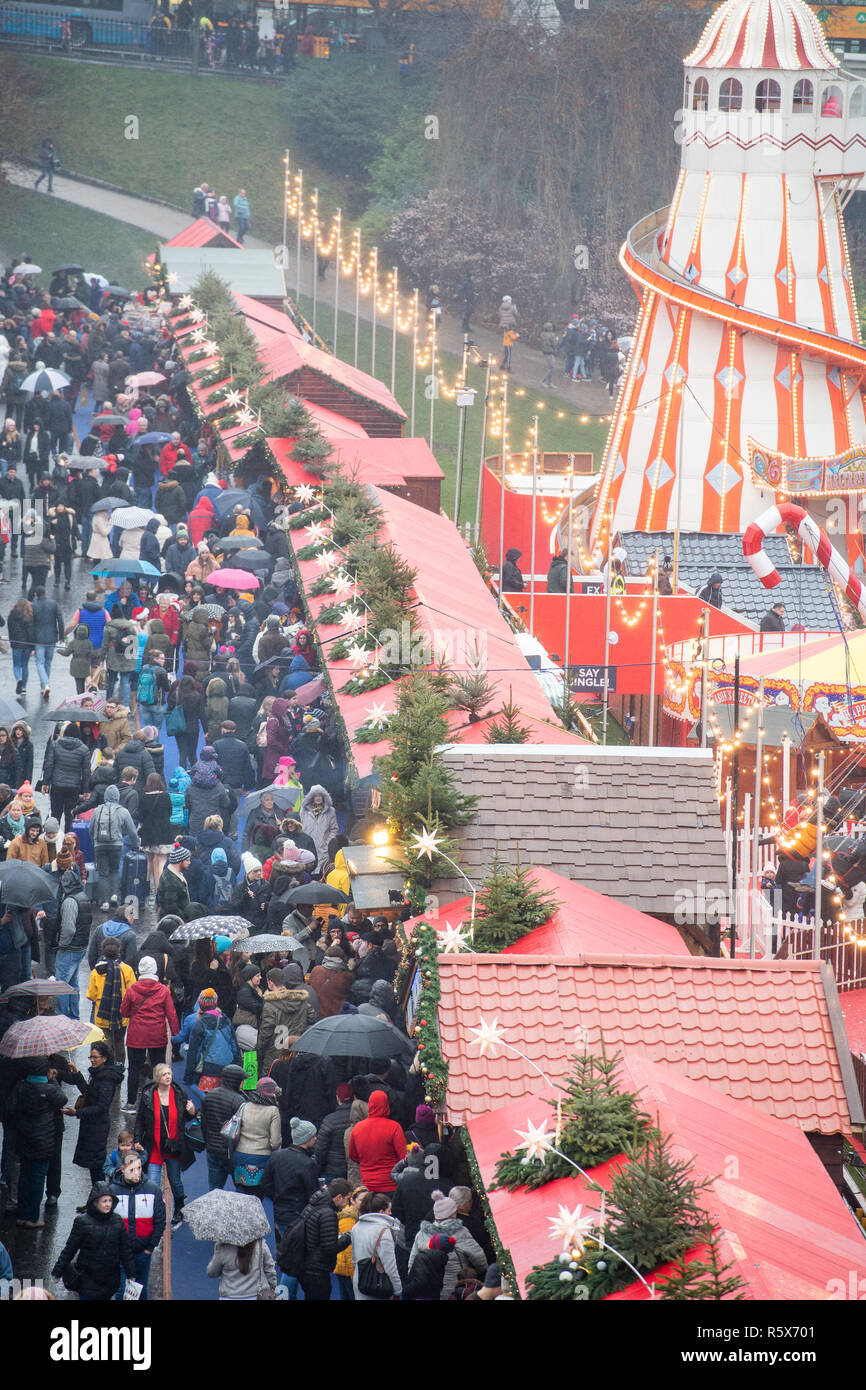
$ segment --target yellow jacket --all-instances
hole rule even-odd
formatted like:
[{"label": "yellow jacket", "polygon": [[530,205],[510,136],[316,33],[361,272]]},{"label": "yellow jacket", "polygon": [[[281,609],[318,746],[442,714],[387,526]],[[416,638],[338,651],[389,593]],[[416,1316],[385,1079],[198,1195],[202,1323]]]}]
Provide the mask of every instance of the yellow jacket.
[{"label": "yellow jacket", "polygon": [[333,870],[327,876],[326,881],[328,885],[349,894],[350,890],[350,877],[346,864],[343,850],[340,849],[335,856]]},{"label": "yellow jacket", "polygon": [[[86,995],[87,999],[93,1001],[95,1006],[94,1015],[94,1021],[98,1027],[108,1027],[108,1020],[103,1020],[100,1016],[100,1005],[105,983],[105,976],[94,969],[91,974]],[[136,979],[135,973],[131,966],[120,961],[122,989],[124,995]],[[121,1021],[124,1027],[128,1025],[129,1019],[124,1017]]]},{"label": "yellow jacket", "polygon": [[[338,1254],[334,1270],[335,1274],[351,1278],[353,1274],[352,1249],[350,1244],[346,1249]],[[344,1208],[339,1214],[338,1226],[340,1235],[351,1231],[358,1218],[357,1214],[349,1208]]]}]

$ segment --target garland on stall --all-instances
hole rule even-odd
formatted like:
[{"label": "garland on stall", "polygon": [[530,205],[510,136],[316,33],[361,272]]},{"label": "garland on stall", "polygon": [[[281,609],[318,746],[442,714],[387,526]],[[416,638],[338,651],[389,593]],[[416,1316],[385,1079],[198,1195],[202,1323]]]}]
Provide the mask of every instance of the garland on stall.
[{"label": "garland on stall", "polygon": [[438,966],[438,939],[435,931],[429,923],[421,922],[415,927],[410,943],[401,929],[400,934],[404,960],[402,979],[408,982],[410,970],[413,976],[416,967],[420,971],[421,986],[417,1000],[413,1031],[413,1036],[417,1042],[422,1074],[424,1078],[425,1102],[436,1110],[444,1109],[449,1067],[440,1050],[437,1021],[437,1011],[441,994]]},{"label": "garland on stall", "polygon": [[512,1257],[509,1250],[503,1246],[492,1212],[478,1162],[468,1128],[464,1125],[461,1130],[461,1138],[469,1169],[472,1189],[478,1195],[486,1227],[494,1248],[495,1254],[503,1275],[507,1280],[510,1292],[515,1301],[520,1300],[521,1296]]}]

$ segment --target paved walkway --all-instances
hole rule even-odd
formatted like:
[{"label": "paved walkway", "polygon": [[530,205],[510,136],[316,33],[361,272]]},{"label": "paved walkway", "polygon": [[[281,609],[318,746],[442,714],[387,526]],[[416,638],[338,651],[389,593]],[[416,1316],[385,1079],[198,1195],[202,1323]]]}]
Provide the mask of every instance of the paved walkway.
[{"label": "paved walkway", "polygon": [[[168,240],[191,224],[192,217],[184,211],[149,201],[131,194],[104,189],[66,176],[54,176],[53,197],[149,231],[160,240]],[[574,383],[563,377],[559,358],[553,394],[572,410],[595,415],[610,414],[612,404],[603,382]],[[519,386],[535,390],[548,390],[539,386],[546,369],[546,362],[540,351],[518,342],[514,350],[514,368],[510,379]],[[459,319],[445,312],[441,326],[439,342],[440,350],[461,356],[463,339]],[[501,334],[473,325],[472,336],[481,351],[498,363],[501,356]],[[5,167],[11,183],[31,188],[35,177],[34,169],[9,161]],[[313,257],[305,245],[302,257],[301,294],[312,298],[314,267]],[[333,268],[329,267],[325,281],[318,285],[318,296],[329,323],[333,304]],[[295,237],[289,235],[290,266],[286,275],[289,291],[293,296],[298,288],[294,261]],[[343,281],[341,288],[341,316],[350,310],[353,298],[349,281]],[[269,244],[249,235],[245,243],[249,248],[260,249]],[[361,301],[361,317],[371,318],[369,302]],[[379,319],[379,327],[386,334],[389,330],[388,321]]]}]

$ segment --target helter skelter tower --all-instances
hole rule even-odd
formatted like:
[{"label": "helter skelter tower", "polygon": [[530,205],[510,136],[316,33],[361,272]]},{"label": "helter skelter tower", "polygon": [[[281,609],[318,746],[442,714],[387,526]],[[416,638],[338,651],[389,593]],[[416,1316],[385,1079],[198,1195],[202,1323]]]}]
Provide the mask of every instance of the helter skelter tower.
[{"label": "helter skelter tower", "polygon": [[[739,532],[777,497],[797,497],[821,521],[826,497],[866,491],[866,349],[862,346],[842,212],[866,174],[866,84],[841,71],[814,15],[801,0],[727,0],[712,16],[695,51],[685,61],[685,94],[676,130],[682,147],[681,170],[672,203],[633,226],[619,258],[642,300],[634,342],[615,410],[590,523],[590,545],[605,544],[611,507],[615,529]],[[857,509],[852,507],[849,540],[853,543]]]}]

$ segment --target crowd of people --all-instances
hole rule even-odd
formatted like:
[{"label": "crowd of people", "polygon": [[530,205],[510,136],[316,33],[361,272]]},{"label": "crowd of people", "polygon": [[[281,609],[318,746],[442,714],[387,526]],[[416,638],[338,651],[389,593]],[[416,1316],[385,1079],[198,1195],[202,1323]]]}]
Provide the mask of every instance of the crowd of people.
[{"label": "crowd of people", "polygon": [[[68,656],[77,694],[62,702],[39,769],[27,721],[0,728],[0,855],[51,874],[57,892],[36,909],[7,904],[0,918],[0,1035],[25,1018],[60,1014],[97,1025],[86,1076],[62,1051],[0,1062],[3,1214],[26,1235],[63,1216],[64,1130],[74,1126],[72,1165],[86,1170],[92,1188],[53,1267],[53,1277],[84,1299],[120,1298],[128,1280],[147,1296],[150,1260],[166,1229],[183,1225],[185,1170],[198,1161],[210,1191],[226,1187],[272,1202],[276,1261],[264,1239],[218,1244],[207,1268],[224,1299],[266,1298],[268,1288],[292,1299],[503,1297],[502,1282],[459,1140],[433,1116],[393,984],[401,955],[396,934],[406,904],[371,919],[354,906],[345,854],[353,831],[341,742],[289,557],[284,512],[300,508],[265,471],[228,480],[185,389],[188,378],[161,317],[147,301],[65,310],[13,265],[0,284],[7,423],[2,486],[22,489],[23,438],[50,403],[59,399],[78,423],[97,362],[122,363],[93,391],[95,411],[72,456],[72,429],[51,429],[20,506],[23,536],[4,493],[12,566],[20,559],[31,590],[8,613],[7,634],[19,695],[24,699],[32,651],[46,705],[56,650]],[[322,1058],[295,1046],[320,1020],[358,1014],[393,1025],[393,1055]],[[57,595],[79,555],[90,585],[74,612],[64,611]],[[22,373],[43,372],[49,353],[60,375],[46,397],[23,386]],[[37,975],[69,986],[58,996],[28,992]],[[243,943],[264,932],[278,949],[248,952]],[[224,588],[219,571],[241,570]]]}]

